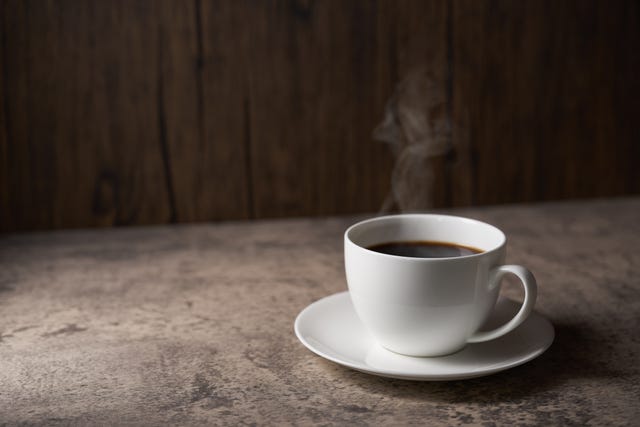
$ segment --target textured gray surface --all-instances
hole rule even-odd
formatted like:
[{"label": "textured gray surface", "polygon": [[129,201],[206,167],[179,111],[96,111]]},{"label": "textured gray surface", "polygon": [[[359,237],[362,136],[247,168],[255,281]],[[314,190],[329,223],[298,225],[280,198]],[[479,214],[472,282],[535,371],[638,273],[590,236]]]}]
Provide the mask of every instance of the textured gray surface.
[{"label": "textured gray surface", "polygon": [[[345,289],[342,255],[342,232],[354,219],[296,220],[210,225],[58,232],[1,236],[0,246],[0,421],[9,424],[155,424],[167,422],[181,424],[346,424],[493,424],[572,425],[637,424],[640,412],[640,199],[628,199],[460,210],[456,213],[485,220],[505,229],[509,237],[508,261],[530,266],[539,280],[538,311],[548,317],[556,327],[556,340],[547,353],[526,365],[489,377],[467,381],[423,383],[378,378],[350,370],[321,359],[304,348],[293,335],[293,321],[298,312],[314,300]],[[505,292],[516,299],[519,294],[516,286],[507,286]]]}]

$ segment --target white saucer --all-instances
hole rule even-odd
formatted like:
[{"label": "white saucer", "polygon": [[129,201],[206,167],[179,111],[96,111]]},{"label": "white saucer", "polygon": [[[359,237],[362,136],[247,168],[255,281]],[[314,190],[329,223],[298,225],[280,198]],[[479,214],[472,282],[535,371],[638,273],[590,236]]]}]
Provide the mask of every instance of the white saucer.
[{"label": "white saucer", "polygon": [[[429,381],[466,379],[488,375],[520,365],[535,358],[544,352],[552,343],[555,335],[553,326],[548,320],[535,312],[530,315],[526,321],[513,331],[497,339],[483,343],[469,344],[462,350],[449,356],[429,358],[403,356],[384,349],[371,337],[357,316],[354,309],[348,292],[342,292],[321,299],[306,307],[298,316],[295,322],[295,333],[302,343],[309,349],[320,356],[339,364],[364,372],[379,376],[411,380]],[[498,326],[511,318],[517,311],[520,305],[510,300],[500,298],[485,328],[489,329]]]}]

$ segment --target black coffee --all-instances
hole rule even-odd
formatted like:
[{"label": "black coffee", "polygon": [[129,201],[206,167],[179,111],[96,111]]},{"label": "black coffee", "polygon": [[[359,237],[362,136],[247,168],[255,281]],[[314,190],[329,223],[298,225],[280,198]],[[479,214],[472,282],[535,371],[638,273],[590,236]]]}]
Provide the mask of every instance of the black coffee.
[{"label": "black coffee", "polygon": [[431,241],[401,241],[397,242],[393,242],[377,244],[367,248],[380,253],[407,257],[426,258],[439,258],[458,257],[477,254],[484,251],[476,248],[445,242]]}]

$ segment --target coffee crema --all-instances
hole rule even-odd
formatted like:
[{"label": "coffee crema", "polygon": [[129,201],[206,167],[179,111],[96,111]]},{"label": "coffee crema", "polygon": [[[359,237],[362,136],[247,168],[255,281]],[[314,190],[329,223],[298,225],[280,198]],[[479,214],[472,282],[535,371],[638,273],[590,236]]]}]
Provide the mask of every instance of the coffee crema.
[{"label": "coffee crema", "polygon": [[367,249],[384,254],[407,257],[424,258],[444,258],[459,257],[478,254],[484,251],[477,248],[448,242],[434,241],[397,241],[377,244],[367,247]]}]

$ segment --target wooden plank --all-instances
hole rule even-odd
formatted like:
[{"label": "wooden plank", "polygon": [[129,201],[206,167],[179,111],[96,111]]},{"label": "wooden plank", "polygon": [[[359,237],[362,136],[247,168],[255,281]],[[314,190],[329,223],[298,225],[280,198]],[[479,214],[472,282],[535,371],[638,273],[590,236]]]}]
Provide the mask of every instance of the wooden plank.
[{"label": "wooden plank", "polygon": [[10,124],[8,159],[10,166],[10,220],[5,224],[12,229],[49,228],[166,222],[171,216],[161,151],[161,115],[158,102],[158,27],[154,5],[147,2],[76,3],[63,1],[52,1],[47,3],[9,2],[5,5],[6,47],[5,82],[10,103],[7,113]]},{"label": "wooden plank", "polygon": [[499,1],[490,3],[461,0],[454,3],[454,119],[469,115],[469,130],[473,156],[473,202],[481,204],[620,194],[640,191],[640,176],[628,157],[638,158],[638,132],[624,122],[638,111],[639,84],[633,73],[637,71],[639,46],[637,5],[631,2],[617,2],[613,5],[602,2],[521,2]]},{"label": "wooden plank", "polygon": [[[431,207],[639,193],[640,131],[635,117],[640,109],[640,29],[638,4],[632,1],[542,2],[409,1],[333,2],[278,1],[131,1],[77,3],[63,0],[41,2],[7,0],[2,3],[2,43],[0,87],[0,230],[90,226],[378,211],[389,190],[394,158],[387,146],[371,138],[397,83],[418,70],[431,70],[438,97],[446,98],[444,117],[451,117],[453,152],[427,161],[435,180],[431,191],[417,180],[416,189]],[[416,94],[431,94],[419,85]]]},{"label": "wooden plank", "polygon": [[[19,229],[36,222],[36,214],[27,208],[31,205],[30,200],[35,191],[31,183],[31,173],[29,153],[27,115],[27,49],[28,32],[25,2],[19,2],[11,3],[6,0],[3,4],[2,18],[3,46],[3,99],[4,115],[6,122],[4,126],[7,138],[4,150],[3,173],[6,180],[4,185],[0,188],[3,193],[3,204],[0,208],[2,212],[2,221],[0,225],[2,231]],[[20,144],[12,142],[21,140]]]},{"label": "wooden plank", "polygon": [[401,143],[399,148],[403,151],[396,156],[393,174],[393,189],[396,201],[396,208],[400,210],[419,211],[434,207],[450,206],[451,202],[451,192],[449,166],[453,149],[450,116],[449,70],[447,37],[449,10],[445,2],[426,2],[401,1],[381,3],[382,30],[379,34],[378,42],[392,37],[390,60],[395,65],[394,102],[398,113],[394,120],[400,124]]},{"label": "wooden plank", "polygon": [[246,33],[253,23],[245,19],[246,4],[242,2],[214,2],[197,0],[192,3],[166,2],[164,10],[167,14],[163,17],[164,49],[162,66],[167,124],[167,136],[170,155],[172,182],[174,183],[177,219],[181,221],[197,221],[247,218],[252,217],[246,145],[249,137],[247,72],[246,67],[247,44]]},{"label": "wooden plank", "polygon": [[6,10],[6,1],[0,2],[0,232],[9,228],[11,220],[10,208],[9,189],[11,185],[9,172],[8,145],[8,119],[6,107],[8,104],[8,96],[6,88],[5,76],[6,64],[6,39],[7,35]]},{"label": "wooden plank", "polygon": [[597,15],[598,40],[596,47],[597,57],[597,73],[593,80],[596,90],[597,110],[596,114],[598,149],[594,154],[598,160],[595,170],[588,171],[588,166],[582,168],[583,175],[578,179],[583,180],[585,173],[595,177],[594,188],[583,188],[581,196],[590,196],[591,190],[598,196],[640,194],[640,169],[637,164],[640,159],[640,128],[637,123],[640,110],[640,80],[637,75],[640,68],[640,4],[634,0],[611,3],[598,2]]},{"label": "wooden plank", "polygon": [[247,17],[251,40],[249,62],[252,182],[256,217],[330,214],[379,209],[387,191],[391,160],[387,148],[372,140],[371,132],[382,115],[384,101],[378,97],[377,56],[376,43],[378,14],[375,2],[324,2],[312,3],[275,1],[250,4]]},{"label": "wooden plank", "polygon": [[446,69],[446,7],[441,3],[401,2],[384,2],[303,3],[269,2],[251,5],[248,20],[255,24],[246,26],[251,29],[250,67],[251,143],[253,183],[256,216],[261,217],[375,211],[380,209],[389,190],[393,160],[389,147],[371,138],[372,131],[383,118],[384,107],[399,79],[419,66],[432,65]]}]

